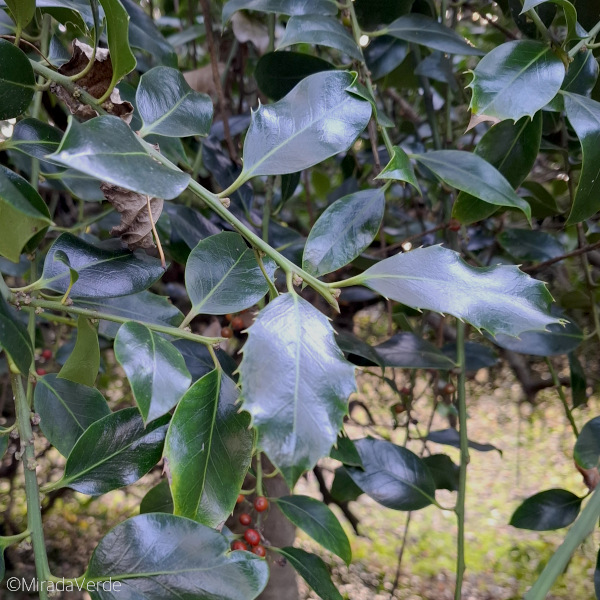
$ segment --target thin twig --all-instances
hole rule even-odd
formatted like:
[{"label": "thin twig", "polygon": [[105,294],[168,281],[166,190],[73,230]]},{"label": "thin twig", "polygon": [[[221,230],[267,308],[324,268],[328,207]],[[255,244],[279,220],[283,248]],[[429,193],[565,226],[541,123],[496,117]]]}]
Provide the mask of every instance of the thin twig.
[{"label": "thin twig", "polygon": [[165,257],[161,243],[155,224],[152,214],[150,198],[151,196],[147,195],[147,206],[151,225],[157,247],[161,261],[161,265],[163,269],[166,269],[166,262]]},{"label": "thin twig", "polygon": [[596,249],[600,248],[600,241],[596,242],[596,243],[583,246],[573,251],[537,264],[527,267],[523,267],[521,270],[528,273],[532,273],[566,259],[569,258],[586,254]]}]

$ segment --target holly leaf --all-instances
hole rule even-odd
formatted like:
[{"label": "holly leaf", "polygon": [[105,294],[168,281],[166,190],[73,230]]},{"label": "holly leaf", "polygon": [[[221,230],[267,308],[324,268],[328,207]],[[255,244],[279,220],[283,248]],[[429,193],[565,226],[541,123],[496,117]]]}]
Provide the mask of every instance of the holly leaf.
[{"label": "holly leaf", "polygon": [[384,296],[412,307],[450,314],[494,335],[501,333],[517,337],[522,331],[543,330],[550,324],[561,321],[549,313],[552,298],[544,283],[531,278],[516,267],[511,266],[473,267],[464,262],[457,253],[439,246],[431,246],[392,256],[377,263],[358,276],[359,282]]},{"label": "holly leaf", "polygon": [[0,39],[0,120],[4,120],[17,117],[26,111],[33,98],[35,87],[35,78],[33,70],[28,58],[17,46],[5,39]]},{"label": "holly leaf", "polygon": [[394,146],[393,151],[393,155],[389,162],[379,174],[374,179],[393,180],[407,182],[411,184],[420,194],[421,192],[413,167],[407,154],[398,146]]},{"label": "holly leaf", "polygon": [[35,0],[5,0],[6,3],[20,31],[31,22],[35,13],[36,4]]},{"label": "holly leaf", "polygon": [[239,10],[250,10],[271,13],[278,13],[292,16],[309,14],[310,15],[335,16],[338,11],[336,4],[333,0],[230,0],[223,5],[222,18],[222,22],[224,26],[230,19],[233,14]]},{"label": "holly leaf", "polygon": [[100,353],[97,330],[95,326],[86,318],[80,315],[78,318],[76,343],[69,357],[59,372],[58,377],[65,379],[91,387],[94,386],[100,365]]},{"label": "holly leaf", "polygon": [[559,529],[570,525],[578,516],[583,499],[564,489],[551,489],[536,494],[528,498],[516,509],[511,518],[510,525],[517,528],[538,531],[546,531]]},{"label": "holly leaf", "polygon": [[345,360],[335,341],[333,330],[327,318],[305,300],[295,294],[279,295],[262,310],[248,332],[248,339],[243,349],[243,358],[240,368],[243,408],[251,414],[259,436],[258,444],[281,471],[289,486],[293,486],[303,472],[314,467],[318,459],[329,454],[347,411],[347,398],[356,388],[353,366]]},{"label": "holly leaf", "polygon": [[10,358],[20,372],[25,375],[29,373],[34,357],[33,350],[30,337],[26,329],[19,320],[15,310],[7,303],[2,294],[0,294],[0,347]]}]

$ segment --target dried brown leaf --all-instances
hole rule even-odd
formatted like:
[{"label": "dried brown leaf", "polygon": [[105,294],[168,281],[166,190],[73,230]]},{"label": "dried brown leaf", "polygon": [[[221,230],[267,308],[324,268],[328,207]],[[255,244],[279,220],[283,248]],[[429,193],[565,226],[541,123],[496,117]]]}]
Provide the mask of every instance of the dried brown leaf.
[{"label": "dried brown leaf", "polygon": [[111,235],[120,236],[123,242],[127,244],[130,250],[134,250],[138,248],[149,248],[154,246],[152,230],[152,222],[156,222],[162,213],[163,205],[163,199],[157,198],[151,198],[150,203],[152,214],[151,220],[148,209],[146,196],[103,181],[100,187],[105,197],[114,207],[116,211],[120,214],[121,220],[120,224],[111,230]]},{"label": "dried brown leaf", "polygon": [[582,476],[585,484],[591,492],[595,489],[600,481],[600,474],[599,469],[595,467],[591,469],[585,469],[579,465],[575,461],[575,466]]}]

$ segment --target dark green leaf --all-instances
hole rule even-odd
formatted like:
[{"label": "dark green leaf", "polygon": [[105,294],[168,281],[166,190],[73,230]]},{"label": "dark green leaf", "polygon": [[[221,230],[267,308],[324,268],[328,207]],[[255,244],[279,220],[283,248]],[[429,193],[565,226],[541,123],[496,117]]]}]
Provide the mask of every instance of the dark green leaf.
[{"label": "dark green leaf", "polygon": [[305,246],[302,263],[303,269],[315,276],[320,276],[334,271],[349,263],[362,253],[371,243],[379,231],[385,209],[385,194],[382,188],[357,192],[341,198],[328,207],[319,218],[311,230]]},{"label": "dark green leaf", "polygon": [[445,355],[431,343],[409,332],[400,332],[374,348],[380,358],[380,365],[388,367],[392,367],[451,370],[456,367],[455,361]]},{"label": "dark green leaf", "polygon": [[284,34],[279,42],[278,49],[301,43],[320,45],[336,49],[354,59],[362,60],[362,52],[350,33],[337,18],[311,14],[307,15],[292,16],[287,23]]},{"label": "dark green leaf", "polygon": [[179,70],[168,67],[158,66],[143,74],[136,92],[136,106],[143,121],[143,126],[138,135],[143,137],[152,133],[170,137],[183,137],[197,135],[206,136],[209,132],[213,114],[213,105],[209,96],[194,91],[190,87]]},{"label": "dark green leaf", "polygon": [[412,165],[408,156],[398,145],[393,148],[393,155],[390,161],[384,168],[375,178],[387,180],[391,179],[410,183],[421,193],[419,185]]},{"label": "dark green leaf", "polygon": [[511,518],[510,525],[517,528],[538,531],[546,531],[559,529],[570,525],[578,516],[582,500],[583,499],[568,491],[563,489],[551,489],[536,494],[528,498],[516,509]]},{"label": "dark green leaf", "polygon": [[32,20],[35,13],[36,4],[35,0],[5,0],[6,3],[19,29],[22,30]]},{"label": "dark green leaf", "polygon": [[64,456],[68,456],[77,441],[87,428],[100,419],[110,414],[109,408],[105,399],[97,389],[57,377],[57,374],[49,374],[38,379],[34,395],[35,412],[40,415],[40,426],[43,433],[53,446]]},{"label": "dark green leaf", "polygon": [[351,439],[345,436],[339,435],[337,439],[337,443],[335,447],[333,447],[330,453],[330,457],[340,461],[344,464],[363,468],[362,461],[354,443]]},{"label": "dark green leaf", "polygon": [[64,25],[71,25],[77,28],[83,35],[87,34],[94,29],[94,17],[89,0],[36,0],[37,7],[42,9],[42,11],[52,15],[56,20]]},{"label": "dark green leaf", "polygon": [[449,185],[493,205],[518,208],[531,220],[531,210],[529,204],[514,192],[513,187],[501,173],[489,163],[476,154],[455,150],[440,150],[414,156],[417,161],[432,171],[443,181]]},{"label": "dark green leaf", "polygon": [[548,216],[555,216],[562,212],[558,207],[555,196],[551,193],[542,185],[536,182],[531,181],[527,181],[522,184],[523,195],[530,205],[532,210],[532,215],[536,218],[544,218]]},{"label": "dark green leaf", "polygon": [[[10,439],[8,435],[0,435],[0,460],[3,458],[8,448],[8,446]],[[0,582],[2,579],[2,577],[0,577]]]},{"label": "dark green leaf", "polygon": [[458,491],[459,487],[459,475],[460,467],[454,463],[448,455],[442,454],[435,454],[422,458],[435,482],[436,489],[445,489],[451,491]]},{"label": "dark green leaf", "polygon": [[255,176],[284,174],[303,170],[347,149],[367,125],[371,115],[370,103],[351,94],[346,89],[354,83],[355,74],[343,71],[326,71],[309,75],[281,100],[273,104],[260,106],[258,110],[252,113],[252,119],[244,144],[244,160],[241,180],[246,181]]},{"label": "dark green leaf", "polygon": [[579,360],[573,351],[568,354],[569,361],[572,402],[573,409],[583,405],[587,402],[587,380],[585,372]]},{"label": "dark green leaf", "polygon": [[127,408],[106,416],[90,425],[78,440],[69,454],[62,479],[54,484],[55,488],[68,487],[84,494],[96,496],[133,483],[149,471],[161,458],[164,439],[167,431],[168,415],[145,426],[137,408]]},{"label": "dark green leaf", "polygon": [[57,151],[47,158],[65,166],[73,168],[93,177],[136,192],[160,198],[169,199],[179,196],[189,183],[191,177],[181,171],[169,168],[159,163],[147,153],[141,141],[122,119],[112,116],[101,116],[81,124],[70,117],[69,125]]},{"label": "dark green leaf", "polygon": [[134,397],[145,423],[152,421],[170,411],[177,403],[189,387],[191,379],[183,358],[176,348],[162,337],[144,325],[132,321],[121,326],[115,339],[114,350],[116,358],[123,368],[129,381]]},{"label": "dark green leaf", "polygon": [[87,386],[93,387],[100,367],[100,352],[96,327],[86,318],[80,315],[78,318],[76,343],[72,352],[68,359],[60,371],[58,377],[64,379]]},{"label": "dark green leaf", "polygon": [[211,222],[198,211],[186,206],[168,203],[165,203],[164,210],[168,215],[171,224],[172,234],[172,241],[178,239],[182,239],[187,246],[191,249],[195,248],[199,241],[216,234],[220,233],[221,229]]},{"label": "dark green leaf", "polygon": [[[482,138],[475,149],[474,153],[488,162],[502,174],[513,188],[517,188],[529,174],[537,158],[541,142],[542,128],[542,113],[538,112],[531,121],[527,116],[515,123],[510,120],[503,121],[490,128]],[[467,225],[486,218],[495,212],[498,208],[462,191],[458,196],[453,208],[452,216]]]},{"label": "dark green leaf", "polygon": [[586,423],[580,432],[574,448],[574,458],[577,464],[585,469],[592,469],[599,466],[600,462],[600,417],[595,417]]},{"label": "dark green leaf", "polygon": [[374,81],[382,78],[394,71],[404,60],[408,54],[409,46],[407,43],[391,36],[382,36],[373,39],[369,45],[363,50],[366,64]]},{"label": "dark green leaf", "polygon": [[27,375],[32,364],[34,356],[30,338],[26,329],[20,322],[15,310],[6,301],[2,295],[0,295],[0,347],[9,357],[22,374]]},{"label": "dark green leaf", "polygon": [[[187,519],[167,514],[146,514],[131,518],[119,524],[100,541],[91,558],[85,577],[90,580],[122,582],[122,590],[130,599],[159,600],[254,600],[266,586],[269,576],[269,570],[266,561],[248,552],[229,552],[230,545],[226,537],[217,531]],[[92,600],[111,600],[122,593],[96,591],[91,593]]]},{"label": "dark green leaf", "polygon": [[253,447],[253,432],[249,429],[250,421],[247,414],[239,414],[237,405],[238,391],[233,381],[222,374],[222,370],[213,370],[195,383],[180,401],[172,419],[166,438],[164,454],[169,466],[175,514],[184,516],[212,527],[220,527],[235,508],[237,498],[250,464]]},{"label": "dark green leaf", "polygon": [[574,39],[579,37],[577,33],[577,12],[572,3],[567,0],[524,0],[522,14],[546,2],[551,2],[560,6],[564,11],[566,21],[568,30],[567,39],[568,40]]},{"label": "dark green leaf", "polygon": [[254,75],[259,88],[265,95],[274,100],[279,100],[287,94],[303,79],[311,74],[324,71],[336,70],[332,64],[322,59],[307,54],[292,52],[273,52],[263,55],[257,62]]},{"label": "dark green leaf", "polygon": [[[460,437],[459,433],[456,429],[450,428],[449,429],[433,431],[429,432],[424,439],[432,442],[457,448],[460,448]],[[502,454],[501,450],[491,444],[483,444],[469,440],[468,445],[469,448],[482,452],[498,451],[501,455]]]},{"label": "dark green leaf", "polygon": [[[598,62],[595,57],[592,50],[588,50],[577,53],[570,64],[561,88],[564,91],[585,96],[590,95],[598,79],[599,67]],[[558,94],[550,103],[547,108],[561,112],[564,110],[564,99],[562,94]]]},{"label": "dark green leaf", "polygon": [[301,529],[326,549],[339,556],[346,564],[350,564],[352,555],[349,541],[337,518],[329,508],[322,502],[310,497],[301,495],[291,495],[277,498],[273,500],[284,515],[295,525]]},{"label": "dark green leaf", "polygon": [[31,239],[35,241],[40,231],[45,231],[52,222],[46,205],[37,192],[27,181],[3,165],[0,165],[0,255],[4,256],[13,262],[18,263],[23,249]]},{"label": "dark green leaf", "polygon": [[308,302],[295,294],[285,293],[269,303],[258,315],[249,332],[240,369],[244,410],[250,412],[259,434],[259,444],[275,465],[280,468],[289,486],[293,486],[304,471],[312,468],[320,457],[328,456],[347,412],[347,398],[356,388],[353,366],[345,360],[335,341],[335,336],[328,319]]},{"label": "dark green leaf", "polygon": [[369,438],[364,438],[355,442],[364,466],[364,470],[354,467],[346,467],[347,472],[357,485],[367,494],[377,502],[389,508],[406,511],[417,510],[431,504],[435,496],[435,483],[428,469],[421,459],[409,450],[386,441]]},{"label": "dark green leaf", "polygon": [[[179,350],[184,358],[187,367],[192,376],[193,381],[200,379],[215,368],[213,359],[206,346],[191,340],[186,340],[182,339],[174,342],[174,346]],[[233,358],[222,349],[217,349],[215,353],[225,373],[234,380],[238,377],[233,373],[237,371],[238,366]]]},{"label": "dark green leaf", "polygon": [[535,328],[542,330],[549,324],[559,321],[549,314],[551,296],[543,283],[531,278],[516,267],[508,266],[497,266],[481,268],[473,267],[464,262],[457,253],[439,246],[412,250],[383,260],[366,270],[360,277],[361,283],[387,297],[412,307],[451,314],[495,335],[502,333],[513,336]]},{"label": "dark green leaf", "polygon": [[279,13],[287,15],[303,15],[307,14],[329,16],[333,16],[337,14],[338,10],[333,0],[230,0],[223,6],[222,17],[222,22],[224,26],[230,19],[233,14],[239,10],[250,10],[271,13]]},{"label": "dark green leaf", "polygon": [[140,504],[140,514],[155,513],[162,513],[173,514],[173,501],[169,485],[167,480],[163,479],[161,482],[147,492]]},{"label": "dark green leaf", "polygon": [[384,29],[385,33],[402,40],[426,46],[433,49],[450,54],[471,55],[482,55],[481,51],[471,45],[461,36],[451,29],[443,25],[436,20],[421,14],[414,13],[402,16],[391,23]]},{"label": "dark green leaf", "polygon": [[382,359],[373,347],[347,331],[343,331],[338,332],[335,339],[340,348],[346,355],[349,361],[358,366],[383,366]]},{"label": "dark green leaf", "polygon": [[509,228],[503,230],[497,237],[498,241],[503,248],[516,259],[526,261],[543,261],[558,257],[565,253],[565,249],[555,236],[543,231],[534,231],[526,229],[515,229]]},{"label": "dark green leaf", "polygon": [[136,65],[136,60],[131,50],[129,43],[129,15],[119,0],[99,0],[105,13],[108,45],[110,53],[110,58],[113,72],[110,87],[111,90],[118,82],[123,77],[135,69]]},{"label": "dark green leaf", "polygon": [[567,116],[581,143],[583,156],[583,166],[576,193],[567,224],[578,223],[594,215],[600,208],[600,179],[598,175],[598,162],[600,158],[600,103],[580,95],[567,92],[563,94],[566,112]]},{"label": "dark green leaf", "polygon": [[328,568],[321,558],[298,548],[290,547],[276,549],[276,551],[286,558],[292,566],[302,577],[317,594],[323,600],[342,600],[342,596],[336,588],[332,581]]},{"label": "dark green leaf", "polygon": [[77,271],[79,278],[71,289],[70,296],[74,298],[106,298],[131,295],[146,289],[162,276],[164,272],[159,261],[141,252],[134,254],[124,250],[109,250],[95,246],[69,233],[64,233],[54,243],[46,256],[42,275],[44,287],[62,293],[66,293],[70,280],[70,270],[63,262],[53,260],[55,253],[61,251],[68,257],[71,267]]},{"label": "dark green leaf", "polygon": [[[164,296],[160,296],[147,291],[116,298],[105,298],[99,297],[95,299],[80,298],[75,300],[73,305],[106,314],[134,321],[135,320],[146,323],[175,327],[179,326],[183,320],[183,314]],[[114,338],[121,324],[116,322],[100,319],[99,333],[105,337]]]},{"label": "dark green leaf", "polygon": [[25,112],[34,96],[35,80],[34,73],[27,57],[21,50],[8,40],[0,39],[0,121],[16,117]]},{"label": "dark green leaf", "polygon": [[[201,241],[191,252],[186,265],[185,279],[187,291],[192,304],[191,314],[218,314],[235,313],[252,306],[268,292],[268,285],[260,269],[253,250],[249,248],[239,234],[231,232],[223,232]],[[270,259],[263,260],[268,275],[272,278],[276,268],[275,263]]]},{"label": "dark green leaf", "polygon": [[337,502],[346,502],[355,501],[363,492],[354,482],[344,467],[340,467],[335,470],[335,476],[330,491],[332,498]]},{"label": "dark green leaf", "polygon": [[6,143],[7,148],[12,148],[32,157],[39,159],[43,159],[49,154],[57,149],[62,138],[62,132],[58,129],[42,121],[32,118],[24,118],[15,125],[12,136]]},{"label": "dark green leaf", "polygon": [[496,47],[481,60],[474,71],[472,81],[469,85],[473,92],[470,107],[474,115],[485,116],[500,120],[511,119],[515,121],[526,115],[532,118],[535,113],[551,101],[559,91],[565,77],[565,66],[547,43],[530,40],[517,40],[508,42]]},{"label": "dark green leaf", "polygon": [[[487,346],[479,343],[471,342],[465,342],[465,366],[467,372],[475,372],[483,368],[488,368],[494,366],[498,363],[498,357],[494,351]],[[441,352],[447,356],[452,360],[457,361],[457,349],[455,343],[448,343],[441,348]]]}]

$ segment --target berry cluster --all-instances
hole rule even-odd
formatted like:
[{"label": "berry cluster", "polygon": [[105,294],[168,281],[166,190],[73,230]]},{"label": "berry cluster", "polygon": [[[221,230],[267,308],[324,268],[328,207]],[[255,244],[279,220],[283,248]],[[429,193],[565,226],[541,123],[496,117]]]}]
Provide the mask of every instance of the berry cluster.
[{"label": "berry cluster", "polygon": [[239,315],[227,314],[225,318],[229,323],[229,327],[223,327],[221,331],[221,336],[225,338],[231,338],[234,334],[234,333],[242,330],[246,328],[249,324],[244,317],[244,313],[249,312],[246,310]]},{"label": "berry cluster", "polygon": [[[42,350],[40,357],[44,362],[48,362],[52,359],[53,355],[52,351],[50,349],[46,348],[46,349]],[[37,375],[42,376],[47,374],[47,370],[42,367],[37,367],[36,370]]]},{"label": "berry cluster", "polygon": [[[232,550],[237,550],[250,551],[260,557],[266,557],[266,549],[261,543],[261,535],[256,529],[249,527],[252,524],[252,516],[246,512],[242,512],[239,517],[239,521],[244,527],[248,527],[245,531],[243,537],[245,541],[239,539],[234,541],[232,545]],[[269,503],[267,499],[263,496],[257,496],[253,503],[254,510],[258,513],[262,513],[268,509]],[[246,501],[244,495],[240,494],[236,502],[240,504]]]}]

